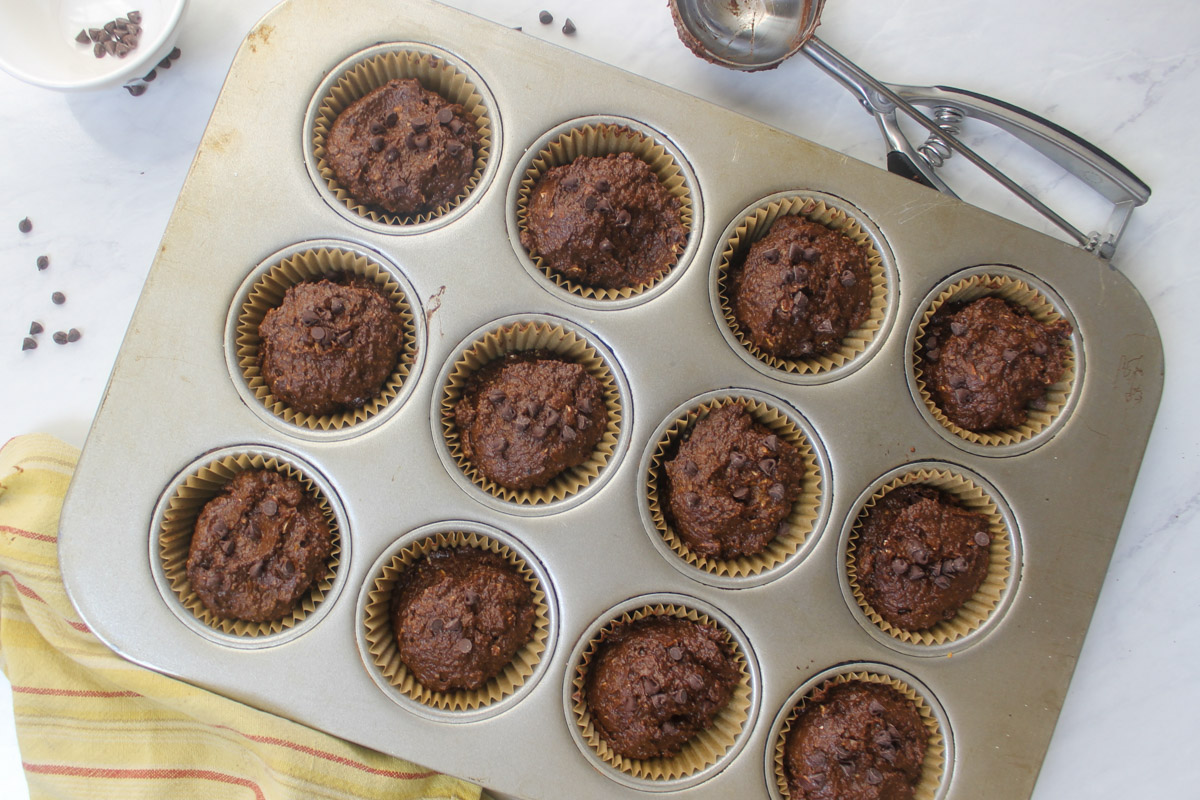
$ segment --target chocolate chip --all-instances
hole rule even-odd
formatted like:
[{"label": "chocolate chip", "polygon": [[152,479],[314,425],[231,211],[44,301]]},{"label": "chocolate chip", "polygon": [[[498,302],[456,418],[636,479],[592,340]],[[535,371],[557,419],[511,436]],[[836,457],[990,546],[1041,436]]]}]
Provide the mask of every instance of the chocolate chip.
[{"label": "chocolate chip", "polygon": [[310,334],[313,340],[320,342],[325,339],[327,333],[324,327],[318,325],[310,328]]},{"label": "chocolate chip", "polygon": [[800,245],[794,242],[788,246],[788,261],[793,265],[801,263],[804,259],[804,248]]},{"label": "chocolate chip", "polygon": [[464,597],[469,607],[473,609],[477,606],[480,598],[479,593],[472,589],[467,589],[464,595]]},{"label": "chocolate chip", "polygon": [[129,21],[135,24],[140,24],[142,20],[142,15],[140,11],[135,10],[127,13],[127,17]]},{"label": "chocolate chip", "polygon": [[703,679],[699,675],[692,673],[686,676],[685,682],[689,688],[694,691],[698,691],[702,689],[704,685]]},{"label": "chocolate chip", "polygon": [[[670,737],[674,736],[678,734],[678,728],[674,723],[669,720],[663,723],[662,730],[663,734]],[[566,32],[565,26],[563,31]]]},{"label": "chocolate chip", "polygon": [[272,499],[266,499],[261,505],[261,509],[264,514],[268,516],[275,516],[278,512],[278,503]]},{"label": "chocolate chip", "polygon": [[794,311],[797,312],[803,312],[807,307],[809,303],[809,297],[802,291],[798,291],[793,295]]},{"label": "chocolate chip", "polygon": [[948,384],[951,388],[956,388],[963,387],[966,382],[965,376],[958,374],[954,374],[949,377]]},{"label": "chocolate chip", "polygon": [[52,302],[57,305],[62,305],[66,300],[65,294],[60,291],[55,291],[57,292],[52,293],[51,298]]},{"label": "chocolate chip", "polygon": [[805,247],[803,253],[803,259],[808,262],[814,262],[819,258],[820,254],[816,248],[810,247]]},{"label": "chocolate chip", "polygon": [[978,531],[974,537],[974,543],[981,547],[986,547],[990,545],[991,540],[989,534],[984,531]]},{"label": "chocolate chip", "polygon": [[927,351],[925,355],[926,360],[933,362],[937,362],[940,358],[940,350],[936,348]]},{"label": "chocolate chip", "polygon": [[465,129],[465,123],[456,118],[450,122],[449,127],[452,133],[456,135],[460,134]]},{"label": "chocolate chip", "polygon": [[739,469],[745,465],[746,461],[746,457],[741,452],[733,451],[730,456],[730,466],[735,469]]},{"label": "chocolate chip", "polygon": [[935,578],[941,575],[943,571],[943,567],[942,562],[935,562],[930,569],[930,574]]},{"label": "chocolate chip", "polygon": [[857,279],[852,271],[846,270],[841,274],[840,279],[841,284],[846,287],[850,287],[856,285]]},{"label": "chocolate chip", "polygon": [[156,66],[159,69],[170,69],[172,65],[172,61],[168,58],[161,59]]},{"label": "chocolate chip", "polygon": [[487,395],[487,399],[494,404],[498,404],[502,402],[506,399],[506,395],[502,390],[496,389],[491,389]]},{"label": "chocolate chip", "polygon": [[574,175],[565,177],[560,184],[565,190],[572,191],[578,188],[580,180]]},{"label": "chocolate chip", "polygon": [[698,465],[693,460],[685,460],[682,465],[682,470],[684,474],[690,477],[695,477],[699,471]]},{"label": "chocolate chip", "polygon": [[891,566],[893,573],[898,575],[906,572],[909,567],[909,563],[903,559],[897,558],[892,561]]},{"label": "chocolate chip", "polygon": [[936,349],[939,341],[937,336],[930,335],[932,336],[927,337],[925,341],[925,345],[926,349]]},{"label": "chocolate chip", "polygon": [[227,538],[222,541],[221,548],[224,555],[228,556],[232,555],[236,547],[235,541],[231,538]]},{"label": "chocolate chip", "polygon": [[951,562],[956,572],[965,572],[968,568],[968,563],[966,557],[958,557]]},{"label": "chocolate chip", "polygon": [[534,438],[540,440],[545,439],[547,433],[547,429],[544,425],[539,424],[531,426],[530,435]]},{"label": "chocolate chip", "polygon": [[557,410],[553,408],[549,408],[545,416],[544,421],[547,426],[553,426],[559,423],[561,419],[561,416]]},{"label": "chocolate chip", "polygon": [[568,426],[564,426],[561,431],[561,438],[567,442],[573,441],[577,436],[576,430]]},{"label": "chocolate chip", "polygon": [[444,107],[437,112],[436,119],[439,124],[447,125],[454,117],[454,113],[452,109],[448,107]]},{"label": "chocolate chip", "polygon": [[611,183],[607,179],[601,178],[595,184],[596,192],[605,193],[611,190]]},{"label": "chocolate chip", "polygon": [[1032,348],[1034,353],[1040,356],[1046,355],[1048,351],[1048,347],[1044,342],[1040,341],[1034,341]]},{"label": "chocolate chip", "polygon": [[34,321],[30,323],[29,333],[34,336],[43,332],[44,328],[40,322]]},{"label": "chocolate chip", "polygon": [[971,400],[971,392],[965,388],[960,388],[955,390],[955,401],[961,405],[965,405]]},{"label": "chocolate chip", "polygon": [[456,156],[465,150],[465,145],[455,140],[451,140],[446,146],[447,152],[452,156]]},{"label": "chocolate chip", "polygon": [[25,233],[29,233],[32,229],[32,223],[28,217],[25,217],[19,222],[18,227],[20,232]]},{"label": "chocolate chip", "polygon": [[918,546],[911,551],[910,555],[913,561],[920,565],[924,566],[929,563],[930,553],[928,549]]},{"label": "chocolate chip", "polygon": [[260,578],[263,574],[265,570],[265,563],[263,560],[259,560],[254,563],[250,569],[250,575],[254,578]]},{"label": "chocolate chip", "polygon": [[944,575],[940,575],[933,578],[933,583],[938,587],[944,589],[948,588],[950,586],[951,582],[950,578]]},{"label": "chocolate chip", "polygon": [[31,337],[25,337],[23,340],[22,351],[36,349],[37,345],[37,341]]},{"label": "chocolate chip", "polygon": [[428,120],[413,120],[409,123],[414,133],[422,133],[428,130],[430,124]]},{"label": "chocolate chip", "polygon": [[461,654],[469,654],[473,648],[473,642],[469,639],[464,637],[458,640],[455,646],[456,650]]},{"label": "chocolate chip", "polygon": [[767,493],[770,498],[776,502],[782,501],[786,495],[785,488],[782,483],[775,482],[770,486]]},{"label": "chocolate chip", "polygon": [[599,244],[599,248],[602,253],[610,253],[613,251],[614,247],[610,240],[606,238],[601,240]]},{"label": "chocolate chip", "polygon": [[683,650],[678,646],[671,646],[668,650],[668,656],[674,661],[680,661],[683,657]]},{"label": "chocolate chip", "polygon": [[872,699],[868,706],[869,713],[875,716],[882,716],[885,710],[884,706],[877,700]]},{"label": "chocolate chip", "polygon": [[866,782],[871,785],[878,785],[882,783],[883,779],[882,773],[878,770],[872,767],[866,771]]},{"label": "chocolate chip", "polygon": [[79,33],[76,35],[75,39],[78,43],[83,44],[89,44],[91,40],[90,40],[88,32],[85,30],[81,29]]},{"label": "chocolate chip", "polygon": [[764,440],[764,444],[770,452],[777,452],[779,448],[779,437],[775,434],[769,434]]},{"label": "chocolate chip", "polygon": [[792,281],[798,283],[803,283],[807,281],[809,277],[809,271],[804,267],[800,266],[796,266],[789,270],[789,275]]},{"label": "chocolate chip", "polygon": [[89,37],[92,42],[98,42],[102,41],[102,36],[104,36],[104,32],[100,29],[94,28],[90,28],[88,32]]},{"label": "chocolate chip", "polygon": [[767,458],[759,460],[758,465],[759,469],[765,474],[769,476],[774,474],[777,466],[777,462],[775,459]]},{"label": "chocolate chip", "polygon": [[625,227],[629,225],[631,221],[631,215],[629,211],[623,208],[616,213],[615,220],[615,224],[621,227]]},{"label": "chocolate chip", "polygon": [[181,56],[181,51],[179,47],[174,47],[170,53],[169,52],[168,58],[172,61],[178,60]]},{"label": "chocolate chip", "polygon": [[613,208],[611,202],[606,198],[600,198],[596,205],[597,210],[606,213],[611,212]]},{"label": "chocolate chip", "polygon": [[384,155],[385,161],[388,163],[393,163],[399,159],[401,154],[396,148],[389,148]]},{"label": "chocolate chip", "polygon": [[456,618],[448,624],[446,629],[450,632],[456,634],[461,633],[462,629],[462,623],[461,619]]},{"label": "chocolate chip", "polygon": [[145,93],[147,87],[143,84],[134,84],[132,85],[126,85],[124,88],[128,91],[131,96],[138,97]]},{"label": "chocolate chip", "polygon": [[576,417],[575,427],[580,430],[586,430],[591,424],[590,418],[581,413]]},{"label": "chocolate chip", "polygon": [[682,499],[685,506],[692,509],[697,508],[700,504],[700,496],[695,492],[688,492],[683,495]]},{"label": "chocolate chip", "polygon": [[642,685],[644,693],[648,696],[658,693],[661,687],[653,677],[647,676],[642,677]]},{"label": "chocolate chip", "polygon": [[377,135],[382,134],[386,129],[382,123],[378,121],[372,121],[369,126],[369,133]]},{"label": "chocolate chip", "polygon": [[304,309],[300,315],[300,320],[304,325],[309,326],[313,325],[320,321],[320,317],[310,309]]},{"label": "chocolate chip", "polygon": [[72,328],[68,330],[67,335],[68,342],[76,342],[80,340],[82,336],[81,332],[78,329]]},{"label": "chocolate chip", "polygon": [[567,18],[562,28],[562,33],[566,35],[573,35],[577,30],[575,25],[571,19]]},{"label": "chocolate chip", "polygon": [[769,263],[777,263],[779,259],[779,252],[777,248],[770,248],[763,251],[761,256]]},{"label": "chocolate chip", "polygon": [[595,209],[597,205],[597,198],[593,195],[588,195],[584,201],[584,205],[585,209],[590,211]]},{"label": "chocolate chip", "polygon": [[387,127],[394,127],[398,124],[399,118],[397,112],[391,112],[384,118],[384,122]]},{"label": "chocolate chip", "polygon": [[680,689],[673,693],[671,697],[677,704],[682,705],[687,704],[689,697],[686,690]]},{"label": "chocolate chip", "polygon": [[439,634],[443,631],[445,626],[443,621],[440,619],[435,619],[430,623],[430,628],[431,632],[435,634]]},{"label": "chocolate chip", "polygon": [[[510,404],[504,404],[499,406],[498,411],[499,416],[506,421],[513,421],[517,415],[516,409]],[[528,424],[528,421],[526,421],[526,428]]]},{"label": "chocolate chip", "polygon": [[345,301],[338,297],[333,297],[330,302],[330,310],[332,314],[339,315],[345,311]]},{"label": "chocolate chip", "polygon": [[750,489],[745,486],[740,486],[732,491],[732,497],[738,500],[745,500],[749,495]]},{"label": "chocolate chip", "polygon": [[49,260],[48,256],[44,255],[39,255],[36,260],[36,265],[38,270],[45,270],[49,265]]},{"label": "chocolate chip", "polygon": [[821,319],[816,326],[816,332],[828,334],[833,332],[833,325],[830,319]]},{"label": "chocolate chip", "polygon": [[967,330],[967,326],[965,324],[958,321],[951,321],[950,327],[952,334],[956,336],[961,336],[965,334]]},{"label": "chocolate chip", "polygon": [[1014,361],[1018,356],[1017,351],[1012,349],[1005,349],[1002,354],[1004,361],[1010,363]]},{"label": "chocolate chip", "polygon": [[926,576],[926,572],[920,566],[913,565],[910,569],[907,576],[910,581],[920,580]]},{"label": "chocolate chip", "polygon": [[377,153],[383,151],[385,146],[385,142],[382,136],[375,136],[370,139],[369,145],[371,150]]},{"label": "chocolate chip", "polygon": [[547,10],[541,10],[538,17],[540,23],[545,25],[549,24],[553,22],[553,15]]}]

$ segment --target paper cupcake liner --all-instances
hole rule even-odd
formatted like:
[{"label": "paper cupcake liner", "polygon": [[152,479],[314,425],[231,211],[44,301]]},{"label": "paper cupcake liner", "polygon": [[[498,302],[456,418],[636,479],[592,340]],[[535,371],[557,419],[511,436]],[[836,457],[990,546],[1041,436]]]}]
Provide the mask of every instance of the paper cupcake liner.
[{"label": "paper cupcake liner", "polygon": [[[288,423],[312,430],[337,430],[366,421],[380,412],[397,397],[415,362],[417,353],[416,329],[410,305],[401,287],[380,265],[357,253],[335,248],[320,247],[289,256],[272,266],[252,287],[238,315],[235,340],[237,364],[247,385],[253,394],[272,414]],[[403,346],[395,369],[385,382],[379,394],[358,409],[337,414],[314,416],[291,408],[273,394],[260,372],[259,359],[261,343],[259,327],[268,311],[279,306],[287,290],[296,284],[339,275],[353,275],[367,280],[383,291],[402,318]]]},{"label": "paper cupcake liner", "polygon": [[913,688],[903,681],[887,675],[866,671],[849,671],[823,682],[811,690],[795,705],[787,716],[774,745],[775,783],[783,798],[790,798],[784,765],[785,743],[795,721],[805,708],[810,698],[821,691],[834,686],[855,681],[884,684],[892,687],[913,702],[929,734],[921,777],[914,791],[914,800],[935,800],[946,770],[946,750],[945,735],[928,701]]},{"label": "paper cupcake liner", "polygon": [[1064,318],[1045,295],[1024,281],[1002,274],[979,274],[957,281],[938,295],[921,316],[912,345],[911,355],[913,362],[915,384],[922,401],[936,421],[955,435],[974,444],[988,446],[1013,445],[1028,441],[1050,426],[1066,408],[1076,377],[1076,359],[1073,345],[1068,348],[1064,372],[1060,380],[1048,387],[1045,395],[1046,405],[1044,409],[1027,408],[1026,422],[1015,428],[981,432],[970,431],[951,422],[937,404],[923,377],[921,353],[928,324],[936,312],[946,303],[969,302],[985,296],[998,296],[1029,311],[1032,317],[1040,323],[1052,323]]},{"label": "paper cupcake liner", "polygon": [[[424,538],[399,551],[375,578],[365,606],[363,623],[369,652],[385,680],[405,696],[419,703],[444,711],[470,711],[490,705],[512,695],[532,676],[547,647],[550,630],[550,611],[545,591],[531,567],[510,547],[485,535],[473,532],[448,531]],[[531,638],[502,670],[478,690],[435,691],[420,684],[401,660],[394,633],[391,611],[391,598],[397,581],[404,571],[435,550],[466,546],[500,555],[517,570],[530,586],[537,612]]]},{"label": "paper cupcake liner", "polygon": [[[869,233],[850,211],[819,198],[798,195],[783,198],[764,204],[748,214],[727,239],[717,265],[717,291],[720,309],[726,324],[736,340],[756,359],[774,369],[801,375],[819,374],[842,366],[865,352],[882,327],[887,312],[889,287],[882,254]],[[786,359],[771,355],[754,343],[737,320],[733,310],[732,273],[740,268],[752,245],[767,235],[774,222],[782,215],[800,216],[842,233],[865,249],[871,282],[871,292],[868,316],[861,326],[848,332],[837,349],[830,353],[806,358]]]},{"label": "paper cupcake liner", "polygon": [[[366,58],[345,72],[319,104],[312,129],[313,155],[316,160],[317,172],[335,198],[360,217],[388,225],[411,225],[427,222],[446,213],[461,203],[479,184],[492,148],[492,125],[489,110],[481,93],[461,70],[436,54],[420,50],[418,45],[396,45],[396,49]],[[405,216],[362,204],[340,185],[327,159],[326,140],[338,116],[350,105],[391,80],[416,78],[424,88],[460,105],[475,117],[479,138],[475,168],[464,189],[453,201],[425,214]]]},{"label": "paper cupcake liner", "polygon": [[[671,550],[687,563],[716,575],[732,577],[748,577],[775,568],[797,553],[813,531],[819,514],[824,480],[814,447],[803,431],[785,414],[756,398],[731,395],[710,400],[688,411],[665,430],[651,457],[645,484],[651,518],[656,529]],[[690,429],[712,411],[733,403],[741,403],[754,419],[795,447],[803,458],[804,470],[801,494],[794,503],[791,514],[786,518],[787,531],[779,534],[760,554],[729,560],[706,557],[691,550],[666,519],[659,489],[665,482],[665,464]]]},{"label": "paper cupcake liner", "polygon": [[[163,572],[168,584],[182,606],[208,627],[216,631],[241,637],[256,637],[279,633],[300,624],[326,597],[333,585],[341,557],[341,533],[331,505],[310,477],[297,467],[278,458],[259,454],[238,454],[215,460],[193,472],[181,483],[167,502],[158,533],[158,547]],[[204,505],[219,494],[236,475],[250,469],[272,470],[302,483],[307,493],[317,502],[330,527],[333,537],[333,545],[325,574],[316,581],[308,593],[298,601],[292,613],[279,620],[258,623],[220,617],[208,610],[193,589],[187,574],[187,560],[196,522]]]},{"label": "paper cupcake liner", "polygon": [[[911,644],[931,646],[954,642],[978,629],[999,607],[1011,576],[1012,548],[1009,531],[998,506],[985,490],[968,478],[944,469],[917,469],[886,483],[865,502],[848,537],[845,568],[853,597],[864,615],[881,630],[898,640]],[[989,564],[984,580],[974,594],[958,611],[954,618],[940,622],[925,630],[909,631],[894,626],[877,613],[866,600],[857,580],[856,556],[861,527],[869,512],[884,495],[900,487],[914,484],[926,485],[950,494],[967,510],[982,513],[987,517],[992,540],[989,546]]]},{"label": "paper cupcake liner", "polygon": [[[624,613],[612,620],[597,633],[584,649],[572,680],[572,715],[583,739],[602,761],[620,771],[638,779],[654,781],[672,781],[692,775],[716,763],[734,746],[750,716],[752,692],[750,672],[746,657],[735,638],[707,615],[693,609],[673,604],[654,604]],[[612,750],[596,728],[586,703],[586,674],[600,644],[620,625],[652,616],[666,616],[686,619],[719,629],[726,633],[741,673],[741,678],[725,708],[718,713],[709,729],[696,734],[676,756],[668,758],[640,759],[629,758]]]},{"label": "paper cupcake liner", "polygon": [[[528,204],[534,187],[539,179],[552,168],[569,164],[582,156],[604,156],[628,151],[648,164],[669,193],[680,200],[681,221],[690,238],[693,232],[693,198],[682,167],[665,147],[656,141],[652,134],[627,125],[597,123],[583,125],[564,132],[536,154],[525,172],[517,194],[516,207],[518,230],[525,232],[528,220]],[[590,287],[570,280],[550,267],[538,253],[530,251],[529,255],[535,266],[558,287],[583,298],[605,300],[622,300],[639,295],[660,283],[671,271],[679,266],[679,258],[686,247],[686,238],[680,245],[676,261],[652,280],[629,287],[615,288]]]},{"label": "paper cupcake liner", "polygon": [[[558,501],[576,494],[597,478],[614,456],[623,418],[622,401],[616,379],[598,351],[583,337],[558,325],[544,322],[527,321],[511,323],[485,334],[462,353],[452,367],[442,392],[440,412],[443,435],[452,460],[471,482],[500,500],[526,506],[539,506]],[[468,379],[489,363],[508,354],[531,350],[547,351],[580,364],[600,382],[608,415],[608,423],[591,456],[581,465],[563,471],[545,486],[521,490],[504,487],[486,477],[465,455],[454,414]]]}]

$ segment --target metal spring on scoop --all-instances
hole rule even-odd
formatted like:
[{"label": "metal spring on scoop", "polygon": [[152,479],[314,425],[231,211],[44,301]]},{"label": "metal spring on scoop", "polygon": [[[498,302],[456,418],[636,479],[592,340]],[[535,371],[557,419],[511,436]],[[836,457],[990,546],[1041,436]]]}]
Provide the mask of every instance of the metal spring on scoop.
[{"label": "metal spring on scoop", "polygon": [[[945,140],[931,133],[926,141],[918,149],[918,153],[934,168],[940,167],[952,155],[952,151]],[[938,106],[933,109],[934,123],[942,130],[957,137],[964,113],[954,107],[944,106]]]}]

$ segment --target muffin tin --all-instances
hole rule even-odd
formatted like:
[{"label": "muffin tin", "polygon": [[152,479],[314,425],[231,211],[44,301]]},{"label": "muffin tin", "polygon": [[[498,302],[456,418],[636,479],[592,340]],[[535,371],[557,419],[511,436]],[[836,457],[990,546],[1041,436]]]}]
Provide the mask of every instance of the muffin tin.
[{"label": "muffin tin", "polygon": [[[1014,798],[1032,791],[1116,539],[1162,389],[1162,349],[1150,311],[1127,279],[1095,256],[737,114],[427,0],[363,0],[349,16],[290,0],[265,17],[231,67],[127,334],[63,510],[59,557],[69,595],[92,631],[132,661],[336,735],[524,798],[779,797],[774,765],[777,732],[806,688],[831,675],[862,671],[913,686],[933,710],[947,755],[932,797]],[[330,590],[303,622],[278,635],[216,632],[193,617],[164,580],[158,535],[164,507],[191,471],[220,458],[265,455],[301,470],[331,500],[343,545]],[[519,555],[546,588],[547,645],[521,687],[496,702],[458,713],[390,692],[366,643],[364,620],[378,573],[413,537],[432,531],[488,536]],[[333,247],[375,263],[400,286],[414,318],[415,357],[396,394],[366,420],[327,431],[294,423],[263,406],[236,355],[237,318],[256,279],[281,257]],[[546,324],[591,344],[613,374],[622,414],[604,467],[562,501],[520,503],[483,491],[459,469],[441,423],[441,402],[453,364],[487,332],[506,324]],[[515,196],[539,149],[563,131],[597,120],[630,120],[681,163],[693,205],[691,234],[678,265],[652,289],[625,299],[583,297],[547,279],[520,251]],[[477,187],[445,215],[404,227],[361,216],[336,198],[315,168],[312,110],[342,73],[367,57],[392,50],[431,53],[469,77],[489,111],[492,137]],[[810,441],[822,474],[812,529],[783,563],[741,581],[687,565],[664,541],[649,509],[647,472],[659,440],[690,408],[732,395],[751,397],[789,417]],[[650,604],[702,614],[732,630],[747,663],[749,705],[734,744],[711,765],[679,777],[636,777],[598,758],[577,727],[572,681],[591,634],[617,614]],[[746,352],[725,323],[716,286],[729,237],[753,210],[793,197],[822,198],[854,217],[880,252],[886,292],[871,341],[837,368],[806,375],[774,369]],[[853,598],[844,570],[847,542],[860,509],[877,488],[917,468],[966,475],[992,497],[1009,533],[1011,568],[994,610],[961,640],[929,645],[902,641],[874,627]],[[913,372],[920,318],[943,289],[984,270],[1028,278],[1074,325],[1075,373],[1054,419],[1039,433],[1011,446],[969,442],[943,427],[924,405]]]}]

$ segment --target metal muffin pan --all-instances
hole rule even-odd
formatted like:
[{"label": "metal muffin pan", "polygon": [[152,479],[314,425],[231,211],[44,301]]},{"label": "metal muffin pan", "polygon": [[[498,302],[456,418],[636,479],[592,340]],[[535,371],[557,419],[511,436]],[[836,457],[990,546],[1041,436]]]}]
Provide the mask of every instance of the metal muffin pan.
[{"label": "metal muffin pan", "polygon": [[[525,798],[770,797],[771,725],[805,681],[840,664],[866,662],[915,679],[940,706],[953,755],[941,793],[950,798],[1014,798],[1031,793],[1115,542],[1162,390],[1162,353],[1153,316],[1128,280],[1095,256],[732,112],[427,0],[363,0],[351,16],[312,0],[289,0],[266,16],[231,68],[132,320],[63,510],[59,556],[68,592],[88,626],[117,652],[135,662],[342,737]],[[405,533],[450,520],[498,529],[541,565],[557,602],[557,646],[532,689],[498,713],[467,722],[443,722],[413,712],[383,693],[359,653],[357,599],[377,562]],[[353,556],[337,567],[346,589],[323,604],[321,620],[280,646],[239,649],[186,625],[156,587],[153,549],[157,502],[174,477],[203,454],[231,446],[280,450],[313,467],[342,506]],[[226,321],[247,276],[272,253],[315,239],[335,239],[379,254],[406,278],[424,315],[423,362],[406,401],[384,420],[343,439],[314,438],[264,420],[226,365]],[[595,337],[624,377],[631,414],[603,484],[572,505],[540,515],[520,515],[468,492],[439,456],[439,370],[477,330],[513,316],[550,316]],[[606,610],[647,594],[685,595],[735,623],[759,668],[754,715],[737,752],[692,786],[633,787],[594,765],[576,744],[563,704],[574,666],[564,654]],[[801,413],[824,452],[829,506],[798,563],[763,584],[738,589],[694,579],[650,540],[641,516],[642,456],[663,420],[692,398],[720,391],[751,391],[778,398]],[[452,220],[402,237],[361,224],[332,208],[305,168],[306,111],[332,70],[383,40],[444,51],[477,75],[495,104],[494,175]],[[562,124],[597,115],[633,119],[671,141],[691,170],[702,215],[691,234],[695,257],[679,264],[666,289],[635,305],[582,305],[532,278],[510,242],[514,210],[505,190],[538,139]],[[746,209],[782,192],[819,192],[849,202],[877,229],[895,266],[891,318],[868,360],[822,384],[798,384],[750,365],[727,339],[713,311],[707,266],[724,242],[724,230]],[[840,534],[868,486],[894,469],[929,461],[952,464],[980,477],[1004,499],[1020,537],[1020,581],[1002,614],[963,650],[901,650],[867,632],[842,593]],[[1035,275],[1074,312],[1079,372],[1070,406],[1053,432],[1027,453],[976,452],[933,429],[910,392],[910,328],[932,290],[949,276],[979,265],[1005,265]]]}]

